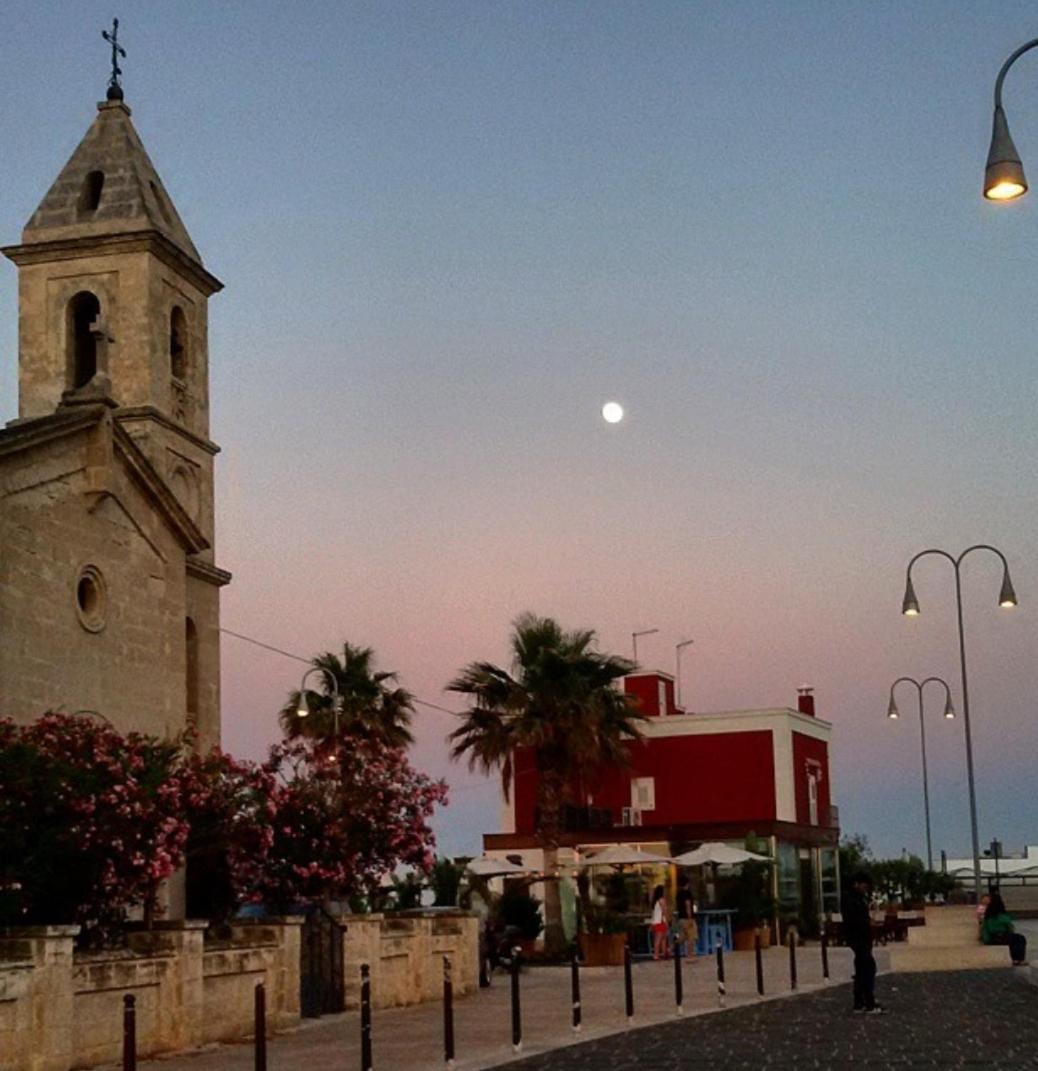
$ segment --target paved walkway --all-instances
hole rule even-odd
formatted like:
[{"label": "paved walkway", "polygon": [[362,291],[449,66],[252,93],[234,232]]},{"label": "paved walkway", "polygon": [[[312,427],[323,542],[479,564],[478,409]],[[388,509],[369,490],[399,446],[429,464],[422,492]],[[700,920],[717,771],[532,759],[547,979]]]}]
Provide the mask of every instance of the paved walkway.
[{"label": "paved walkway", "polygon": [[[534,1054],[626,1031],[622,969],[596,968],[582,970],[583,1030],[577,1039],[570,1028],[570,984],[568,968],[532,968],[522,974],[523,1054]],[[429,1071],[443,1066],[442,1005],[435,1003],[373,1013],[373,1050],[375,1071]],[[474,1071],[516,1061],[511,1048],[511,1025],[508,979],[498,974],[492,987],[459,1000],[456,1006],[456,1065],[459,1071]],[[356,1012],[305,1022],[300,1028],[271,1040],[268,1051],[268,1071],[338,1071],[359,1068],[359,1022]],[[648,962],[634,965],[635,1025],[675,1024],[673,962]],[[678,1025],[695,1035],[701,1023],[728,1018],[704,1015],[718,1010],[716,971],[713,959],[684,963],[685,1017]],[[140,1063],[143,1071],[253,1071],[253,1051],[250,1043]],[[830,949],[831,982],[823,983],[819,950],[815,945],[798,951],[798,980],[801,992],[840,985],[851,975],[848,949]],[[753,953],[726,955],[727,1007],[762,1004],[756,993]],[[778,947],[764,953],[767,999],[762,1003],[774,1007],[780,1019],[792,1002],[775,998],[790,994],[787,950]],[[658,1025],[647,1033],[636,1032],[604,1042],[606,1052],[639,1052],[645,1038],[654,1039],[665,1026]],[[588,1064],[562,1062],[531,1066],[584,1067]],[[639,1063],[639,1069],[673,1066]],[[611,1057],[596,1070],[614,1067]],[[583,1047],[573,1047],[565,1053],[583,1053]]]},{"label": "paved walkway", "polygon": [[691,1069],[767,1068],[771,1069],[936,1067],[940,1068],[1031,1069],[1038,1067],[1038,988],[1028,983],[1020,970],[1003,970],[888,975],[881,978],[876,991],[889,1010],[887,1015],[873,1017],[851,1014],[849,987],[843,986],[784,1001],[769,1002],[691,1021],[674,1022],[514,1063],[509,1071],[685,1071]]}]

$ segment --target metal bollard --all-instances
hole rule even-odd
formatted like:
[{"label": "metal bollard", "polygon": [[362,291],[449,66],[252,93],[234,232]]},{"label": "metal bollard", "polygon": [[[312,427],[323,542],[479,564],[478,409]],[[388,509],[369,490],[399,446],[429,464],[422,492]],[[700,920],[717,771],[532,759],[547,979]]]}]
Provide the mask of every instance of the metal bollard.
[{"label": "metal bollard", "polygon": [[761,941],[759,931],[755,936],[754,944],[757,992],[759,996],[764,996],[765,991],[764,986]]},{"label": "metal bollard", "polygon": [[574,950],[571,961],[571,986],[572,1008],[572,1026],[574,1033],[579,1033],[581,1029],[582,1014],[578,956],[578,952]]},{"label": "metal bollard", "polygon": [[511,1001],[512,1023],[512,1045],[514,1054],[520,1054],[522,1046],[522,1032],[519,977],[520,961],[520,951],[517,947],[512,950],[511,967]]},{"label": "metal bollard", "polygon": [[717,976],[718,998],[720,1008],[724,1007],[726,993],[723,951],[723,944],[719,940],[716,947]]},{"label": "metal bollard", "polygon": [[122,1071],[136,1071],[137,1066],[136,1055],[136,1021],[135,996],[127,994],[123,999],[124,1008],[123,1021],[123,1054]]},{"label": "metal bollard", "polygon": [[821,937],[821,953],[823,976],[827,981],[830,977],[828,955],[828,940],[827,927],[823,926]]},{"label": "metal bollard", "polygon": [[361,1000],[360,1017],[361,1039],[361,1071],[373,1071],[372,1042],[371,997],[370,969],[368,964],[361,964]]},{"label": "metal bollard", "polygon": [[443,959],[443,1017],[444,1039],[444,1058],[447,1071],[453,1071],[455,1064],[455,1049],[453,1003],[452,968],[450,958],[444,954]]},{"label": "metal bollard", "polygon": [[683,982],[681,964],[681,941],[679,936],[675,935],[673,942],[675,999],[677,1015],[683,1015]]},{"label": "metal bollard", "polygon": [[790,989],[794,991],[797,989],[796,939],[796,932],[790,928],[788,934],[789,956],[790,978]]},{"label": "metal bollard", "polygon": [[266,1005],[265,994],[265,986],[262,982],[256,985],[254,992],[254,1071],[267,1071]]},{"label": "metal bollard", "polygon": [[624,946],[624,972],[625,1002],[626,1016],[628,1024],[633,1023],[634,1011],[634,1004],[631,955],[629,944]]}]

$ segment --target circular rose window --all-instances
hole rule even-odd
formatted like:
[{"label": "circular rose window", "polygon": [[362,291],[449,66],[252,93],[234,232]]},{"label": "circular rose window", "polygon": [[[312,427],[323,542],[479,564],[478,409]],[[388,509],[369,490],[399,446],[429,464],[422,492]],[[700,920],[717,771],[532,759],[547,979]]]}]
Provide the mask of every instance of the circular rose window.
[{"label": "circular rose window", "polygon": [[75,588],[75,599],[77,615],[82,626],[90,632],[99,632],[104,628],[106,621],[107,599],[107,590],[103,575],[96,566],[86,565],[80,570]]}]

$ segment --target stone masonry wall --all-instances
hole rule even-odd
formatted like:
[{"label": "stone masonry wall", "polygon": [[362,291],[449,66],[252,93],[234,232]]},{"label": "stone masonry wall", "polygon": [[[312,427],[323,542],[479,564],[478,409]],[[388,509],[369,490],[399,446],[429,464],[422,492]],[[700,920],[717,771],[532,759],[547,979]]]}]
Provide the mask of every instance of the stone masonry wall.
[{"label": "stone masonry wall", "polygon": [[441,998],[443,981],[443,957],[448,956],[451,962],[454,993],[459,996],[475,990],[478,983],[478,917],[469,912],[408,913],[387,917],[380,915],[343,916],[340,921],[343,926],[345,1002],[348,1009],[359,1007],[360,997],[360,966],[366,963],[370,966],[373,1006],[379,1008],[410,1005]]},{"label": "stone masonry wall", "polygon": [[128,950],[83,955],[72,953],[76,927],[40,927],[0,931],[0,1071],[69,1071],[117,1061],[121,1053],[123,997],[131,993],[136,999],[138,1054],[143,1057],[220,1040],[233,1040],[252,1033],[254,988],[262,980],[266,985],[269,1030],[288,1028],[299,1019],[299,919],[235,925],[229,941],[207,948],[203,942],[204,922],[171,923],[131,935]]}]

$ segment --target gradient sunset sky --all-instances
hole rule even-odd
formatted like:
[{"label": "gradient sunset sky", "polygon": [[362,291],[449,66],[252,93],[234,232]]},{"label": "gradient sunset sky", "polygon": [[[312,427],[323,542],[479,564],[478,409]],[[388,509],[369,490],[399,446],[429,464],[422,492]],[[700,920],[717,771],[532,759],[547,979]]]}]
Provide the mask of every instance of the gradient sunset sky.
[{"label": "gradient sunset sky", "polygon": [[[149,151],[208,266],[228,287],[210,303],[213,437],[219,444],[217,561],[236,575],[223,597],[223,625],[302,656],[350,642],[370,645],[420,698],[457,710],[442,686],[469,659],[506,659],[510,621],[526,609],[599,630],[602,647],[629,655],[632,629],[660,629],[639,643],[643,664],[674,671],[674,644],[691,636],[683,696],[695,711],[793,704],[798,684],[814,685],[820,713],[834,723],[834,787],[845,832],[865,832],[881,854],[924,850],[917,723],[907,689],[898,724],[885,719],[888,685],[900,674],[946,676],[961,708],[951,568],[931,559],[915,574],[923,616],[908,622],[899,613],[906,561],[919,549],[993,542],[1008,555],[1021,606],[997,610],[998,562],[977,554],[964,569],[981,839],[1038,843],[1038,610],[1038,370],[1035,366],[1038,198],[995,207],[980,199],[995,74],[1008,53],[1038,32],[1034,3],[440,2],[160,3],[120,2],[127,103]],[[105,88],[111,3],[8,0],[0,46],[0,240],[11,244],[91,121]],[[224,744],[236,754],[258,758],[276,735],[276,711],[300,677],[298,663],[225,636],[223,647]],[[479,832],[497,828],[497,787],[446,761],[447,715],[419,707],[415,762],[452,782],[453,801],[438,821],[442,850],[476,852]],[[945,723],[935,688],[928,717],[935,846],[963,856],[969,848],[962,722]],[[1010,126],[1033,179],[1038,178],[1038,51],[1021,59],[1005,85]],[[0,270],[0,420],[16,416],[16,272]],[[599,409],[610,398],[626,406],[625,422],[606,426]]]}]

